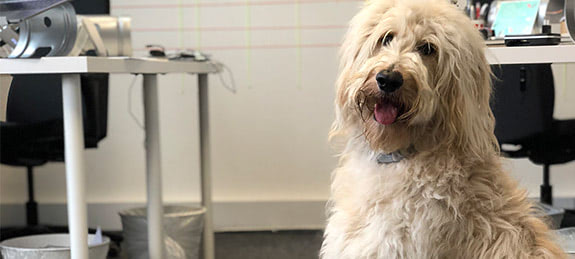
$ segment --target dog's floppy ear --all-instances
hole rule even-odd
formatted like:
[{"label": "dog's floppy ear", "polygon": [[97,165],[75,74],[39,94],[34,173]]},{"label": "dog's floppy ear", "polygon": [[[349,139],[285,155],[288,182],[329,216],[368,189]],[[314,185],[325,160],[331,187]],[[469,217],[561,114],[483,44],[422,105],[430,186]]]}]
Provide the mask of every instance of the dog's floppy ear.
[{"label": "dog's floppy ear", "polygon": [[439,53],[438,62],[442,66],[438,66],[438,74],[436,91],[440,97],[438,109],[439,123],[439,128],[444,134],[444,139],[451,148],[466,148],[466,152],[477,155],[486,154],[485,150],[491,149],[497,149],[497,142],[493,134],[494,126],[494,118],[489,105],[489,100],[491,92],[491,70],[484,53],[485,46],[481,37],[478,32],[467,19],[463,19],[453,30],[445,29],[453,33],[444,36],[438,49]]},{"label": "dog's floppy ear", "polygon": [[370,12],[369,7],[371,1],[366,1],[365,5],[359,13],[352,19],[339,52],[340,67],[339,75],[336,84],[336,97],[335,102],[336,112],[336,117],[331,129],[329,137],[332,141],[337,137],[345,137],[348,133],[344,131],[350,128],[345,126],[346,122],[350,119],[350,114],[346,110],[350,109],[348,102],[351,98],[350,88],[350,84],[354,76],[358,69],[357,68],[361,63],[356,61],[359,59],[361,50],[364,43],[370,35],[371,30],[368,26],[367,21],[367,17],[371,17],[366,13]]},{"label": "dog's floppy ear", "polygon": [[330,139],[338,135],[345,135],[344,129],[348,129],[343,125],[352,118],[348,111],[355,108],[356,103],[349,103],[354,94],[353,89],[350,85],[354,83],[361,83],[361,77],[357,75],[359,69],[372,54],[372,48],[367,46],[375,42],[372,37],[375,27],[379,22],[380,15],[390,8],[395,0],[368,0],[360,11],[352,19],[339,52],[340,66],[339,75],[336,84],[336,117],[330,135]]},{"label": "dog's floppy ear", "polygon": [[337,136],[346,136],[350,128],[345,125],[355,117],[349,112],[356,108],[357,103],[353,103],[355,91],[353,92],[357,87],[350,87],[351,85],[363,83],[363,77],[357,73],[372,54],[373,48],[371,46],[376,43],[378,37],[373,37],[375,27],[379,24],[382,14],[386,13],[393,5],[396,0],[367,0],[361,10],[352,19],[339,52],[340,66],[339,76],[336,82],[336,98],[335,102],[336,110],[336,117],[330,133],[330,140],[332,140]]}]

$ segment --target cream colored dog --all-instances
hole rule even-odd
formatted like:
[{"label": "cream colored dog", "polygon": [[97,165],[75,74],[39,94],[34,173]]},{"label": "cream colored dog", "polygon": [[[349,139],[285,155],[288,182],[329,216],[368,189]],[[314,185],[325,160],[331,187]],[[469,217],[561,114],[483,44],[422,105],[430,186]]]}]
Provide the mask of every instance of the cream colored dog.
[{"label": "cream colored dog", "polygon": [[525,191],[519,189],[516,182],[501,168],[498,146],[494,133],[494,118],[489,106],[491,71],[484,55],[485,43],[468,18],[445,0],[372,0],[353,19],[341,51],[341,71],[337,84],[336,117],[331,134],[332,139],[343,144],[339,167],[333,172],[332,197],[321,257],[326,259],[347,258],[494,258],[561,258],[565,255],[553,241],[549,231],[543,221],[533,216]]}]

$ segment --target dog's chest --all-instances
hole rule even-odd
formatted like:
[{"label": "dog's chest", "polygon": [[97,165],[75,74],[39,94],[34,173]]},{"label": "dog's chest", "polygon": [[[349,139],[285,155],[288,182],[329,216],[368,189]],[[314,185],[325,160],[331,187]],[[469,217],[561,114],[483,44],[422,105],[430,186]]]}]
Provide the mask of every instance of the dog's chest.
[{"label": "dog's chest", "polygon": [[452,209],[449,204],[446,192],[434,184],[432,179],[421,181],[413,177],[413,168],[400,163],[384,167],[378,166],[363,167],[362,172],[356,172],[346,176],[342,174],[344,178],[354,178],[344,180],[348,185],[345,191],[348,195],[345,201],[335,201],[343,205],[342,212],[347,219],[341,221],[346,223],[348,238],[346,251],[354,258],[444,258],[449,251],[440,247],[440,241],[444,240],[458,228]]},{"label": "dog's chest", "polygon": [[[446,235],[445,228],[451,228],[455,227],[451,217],[449,211],[445,210],[440,201],[432,200],[426,200],[425,202],[413,200],[404,200],[402,205],[400,200],[389,206],[384,206],[372,212],[368,212],[364,222],[365,227],[358,236],[362,243],[371,240],[379,245],[373,252],[379,255],[378,258],[393,258],[396,256],[406,258],[433,258],[431,255],[439,253],[438,246],[441,240],[446,240]],[[382,257],[382,254],[387,255]]]},{"label": "dog's chest", "polygon": [[383,203],[376,205],[370,210],[366,211],[364,215],[359,215],[362,227],[350,243],[367,244],[365,252],[376,255],[374,258],[440,258],[444,256],[438,254],[446,251],[437,249],[442,240],[446,240],[446,228],[455,228],[456,226],[450,213],[440,201],[426,198],[417,198],[413,197],[404,199],[398,198],[387,204]]}]

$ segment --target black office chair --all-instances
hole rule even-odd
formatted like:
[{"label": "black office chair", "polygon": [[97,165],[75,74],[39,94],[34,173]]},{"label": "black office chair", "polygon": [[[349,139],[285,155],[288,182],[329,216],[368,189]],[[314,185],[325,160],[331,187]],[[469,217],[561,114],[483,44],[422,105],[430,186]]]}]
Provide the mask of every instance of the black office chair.
[{"label": "black office chair", "polygon": [[[18,75],[13,77],[6,105],[6,122],[0,122],[0,162],[7,165],[27,167],[28,176],[28,201],[26,205],[27,224],[30,229],[20,229],[16,231],[5,231],[1,232],[0,240],[27,233],[44,232],[41,228],[35,228],[38,224],[37,204],[34,197],[34,182],[33,167],[42,165],[49,161],[64,161],[64,144],[61,75]],[[106,136],[107,130],[108,86],[108,74],[88,74],[81,77],[85,143],[85,148],[95,148],[100,140]]]},{"label": "black office chair", "polygon": [[[552,204],[552,188],[549,182],[549,165],[560,164],[575,160],[575,120],[557,120],[553,119],[554,101],[554,81],[550,64],[523,64],[521,65],[504,65],[492,67],[496,78],[493,82],[494,86],[494,97],[491,104],[496,120],[495,134],[502,148],[502,153],[511,158],[521,158],[526,157],[535,164],[543,165],[543,181],[540,199],[542,203]],[[508,148],[503,144],[512,144],[514,149]]]}]

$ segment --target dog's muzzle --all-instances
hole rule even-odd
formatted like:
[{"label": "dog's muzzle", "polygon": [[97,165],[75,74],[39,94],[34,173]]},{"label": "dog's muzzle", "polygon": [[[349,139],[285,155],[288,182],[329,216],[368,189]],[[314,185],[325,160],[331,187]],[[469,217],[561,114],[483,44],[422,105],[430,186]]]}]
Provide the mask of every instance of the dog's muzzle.
[{"label": "dog's muzzle", "polygon": [[393,93],[403,85],[403,77],[401,73],[392,69],[381,70],[375,77],[379,89],[384,93],[383,97],[377,102],[374,108],[374,119],[379,123],[383,125],[389,125],[395,122],[397,118],[400,114],[400,110],[401,106],[394,98],[388,98],[389,94]]},{"label": "dog's muzzle", "polygon": [[403,83],[403,78],[401,73],[397,71],[383,70],[376,75],[376,81],[378,86],[380,90],[386,93],[391,93],[395,91],[401,87]]}]

